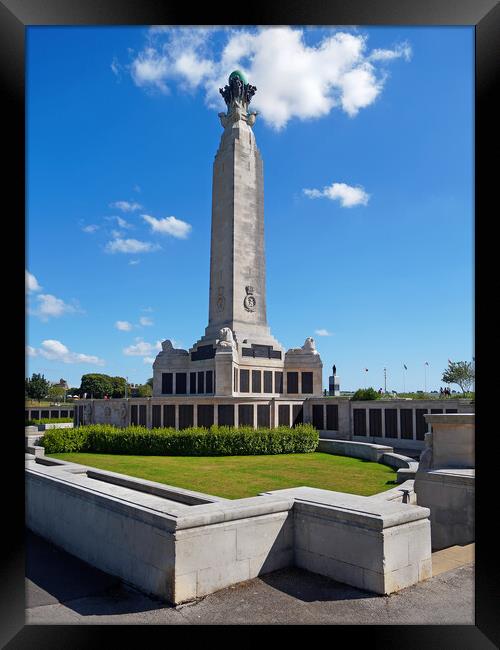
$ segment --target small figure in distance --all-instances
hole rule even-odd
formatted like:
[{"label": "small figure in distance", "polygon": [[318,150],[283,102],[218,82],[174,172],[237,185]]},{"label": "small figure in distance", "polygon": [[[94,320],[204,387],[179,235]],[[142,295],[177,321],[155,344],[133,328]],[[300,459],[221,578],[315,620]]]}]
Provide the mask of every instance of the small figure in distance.
[{"label": "small figure in distance", "polygon": [[440,387],[440,397],[443,397],[444,394],[443,387]]},{"label": "small figure in distance", "polygon": [[381,394],[382,396],[383,391],[382,387],[381,389],[380,387],[378,392],[380,396]]}]

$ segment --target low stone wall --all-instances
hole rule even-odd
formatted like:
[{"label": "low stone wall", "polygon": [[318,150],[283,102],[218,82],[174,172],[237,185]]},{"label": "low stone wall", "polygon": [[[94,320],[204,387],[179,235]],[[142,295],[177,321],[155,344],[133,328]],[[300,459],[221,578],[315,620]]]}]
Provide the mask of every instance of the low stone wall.
[{"label": "low stone wall", "polygon": [[393,451],[393,447],[375,444],[341,440],[325,439],[320,438],[317,451],[338,455],[347,456],[375,462],[379,462],[382,457],[386,454]]},{"label": "low stone wall", "polygon": [[266,493],[294,498],[295,536],[295,564],[299,567],[366,590],[381,594],[388,594],[432,576],[429,514],[427,509],[378,499],[305,487],[283,490]]},{"label": "low stone wall", "polygon": [[392,447],[371,443],[366,443],[350,441],[327,439],[319,439],[318,451],[337,455],[348,456],[381,463],[397,469],[397,482],[401,483],[410,479],[414,479],[419,464],[411,458],[398,454],[393,453]]},{"label": "low stone wall", "polygon": [[62,428],[74,428],[74,422],[65,422],[63,423],[51,423],[35,425],[30,425],[25,427],[25,433],[32,433],[36,431],[43,431],[51,429]]},{"label": "low stone wall", "polygon": [[415,477],[415,486],[418,502],[431,509],[432,547],[436,550],[450,546],[467,544],[474,541],[475,471],[475,414],[434,414],[426,416],[426,420],[432,427],[432,431],[426,434],[426,447],[420,458],[419,469]]},{"label": "low stone wall", "polygon": [[430,514],[433,551],[457,545],[463,545],[471,543],[475,540],[475,517],[474,513],[475,495],[475,469],[443,469],[424,472],[417,472],[415,480],[415,489],[418,501],[430,509]]},{"label": "low stone wall", "polygon": [[412,504],[416,504],[416,494],[414,488],[414,479],[408,479],[403,482],[397,487],[376,494],[368,497],[374,499],[381,499],[387,501],[403,502],[403,498],[404,496],[403,491],[407,492],[408,503]]},{"label": "low stone wall", "polygon": [[26,516],[28,528],[87,562],[143,590],[176,604],[196,598],[244,580],[294,564],[361,588],[383,594],[393,592],[430,576],[430,530],[427,509],[396,502],[308,488],[281,490],[246,499],[228,500],[61,461],[29,457],[26,463]]}]

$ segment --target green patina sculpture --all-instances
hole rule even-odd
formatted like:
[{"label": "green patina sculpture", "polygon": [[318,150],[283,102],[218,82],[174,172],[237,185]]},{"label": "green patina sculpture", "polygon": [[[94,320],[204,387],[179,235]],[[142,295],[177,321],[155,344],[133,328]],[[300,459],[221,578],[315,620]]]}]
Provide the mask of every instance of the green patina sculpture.
[{"label": "green patina sculpture", "polygon": [[244,84],[247,84],[248,82],[244,74],[239,70],[236,70],[232,72],[229,77],[229,83],[230,83],[232,78],[236,76],[239,77]]},{"label": "green patina sculpture", "polygon": [[226,104],[229,109],[233,103],[243,103],[248,106],[257,89],[247,82],[245,75],[239,70],[235,70],[229,75],[228,84],[224,88],[220,88],[219,91],[223,97]]}]

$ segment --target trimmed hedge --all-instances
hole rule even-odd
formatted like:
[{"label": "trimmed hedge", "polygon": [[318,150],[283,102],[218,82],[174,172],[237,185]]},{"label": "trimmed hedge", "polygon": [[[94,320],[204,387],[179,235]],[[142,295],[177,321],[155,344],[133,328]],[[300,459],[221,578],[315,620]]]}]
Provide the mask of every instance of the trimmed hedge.
[{"label": "trimmed hedge", "polygon": [[25,421],[25,426],[38,425],[42,424],[63,423],[72,423],[74,418],[66,417],[62,418],[49,418],[33,419]]},{"label": "trimmed hedge", "polygon": [[255,455],[314,452],[318,446],[319,434],[311,424],[303,424],[292,428],[283,426],[272,429],[254,429],[250,427],[235,428],[220,426],[213,426],[209,429],[196,427],[180,430],[169,428],[148,429],[142,426],[132,426],[124,428],[117,428],[111,425],[88,425],[70,429],[53,429],[46,432],[41,442],[48,454],[75,452],[82,452],[135,455],[202,456]]}]

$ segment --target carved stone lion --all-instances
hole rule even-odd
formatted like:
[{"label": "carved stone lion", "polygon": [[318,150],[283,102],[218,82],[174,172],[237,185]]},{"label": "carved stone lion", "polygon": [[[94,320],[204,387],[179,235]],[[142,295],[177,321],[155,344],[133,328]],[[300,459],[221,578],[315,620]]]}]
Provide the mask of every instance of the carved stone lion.
[{"label": "carved stone lion", "polygon": [[163,341],[161,345],[162,345],[162,350],[165,352],[169,352],[173,350],[174,349],[171,340],[166,339],[168,340]]},{"label": "carved stone lion", "polygon": [[217,342],[218,347],[227,348],[235,348],[235,343],[232,331],[229,327],[223,327],[219,332],[219,338]]},{"label": "carved stone lion", "polygon": [[302,348],[303,351],[309,353],[317,353],[317,352],[314,339],[311,337],[307,337]]}]

